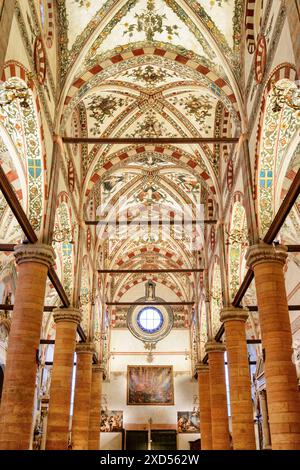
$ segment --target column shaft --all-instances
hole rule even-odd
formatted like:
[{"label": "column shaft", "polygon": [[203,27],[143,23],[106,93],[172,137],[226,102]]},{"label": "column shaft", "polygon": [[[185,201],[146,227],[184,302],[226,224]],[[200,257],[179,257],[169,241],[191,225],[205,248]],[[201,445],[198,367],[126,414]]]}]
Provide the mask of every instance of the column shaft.
[{"label": "column shaft", "polygon": [[89,432],[90,407],[91,395],[92,371],[92,362],[94,349],[90,343],[78,343],[76,350],[77,356],[75,392],[73,417],[72,424],[72,446],[73,450],[88,450]]},{"label": "column shaft", "polygon": [[245,328],[245,323],[248,317],[248,313],[244,310],[231,307],[222,309],[221,317],[221,321],[224,322],[229,376],[231,412],[232,420],[232,430],[233,448],[236,450],[256,450],[254,422],[251,388]]},{"label": "column shaft", "polygon": [[199,399],[200,411],[200,422],[201,444],[201,450],[212,450],[212,442],[211,419],[211,412],[210,391],[210,387],[209,366],[204,365],[200,365],[197,370],[198,372]]},{"label": "column shaft", "polygon": [[249,248],[247,256],[249,265],[254,270],[256,290],[261,329],[262,343],[265,353],[265,372],[271,437],[273,450],[300,450],[300,400],[295,367],[292,361],[292,337],[283,270],[287,255],[285,247],[281,246],[274,247],[263,243]]},{"label": "column shaft", "polygon": [[68,442],[70,415],[71,392],[74,361],[76,334],[77,325],[80,321],[81,317],[79,310],[72,308],[56,309],[53,314],[56,325],[56,330],[55,345],[51,383],[47,430],[46,450],[67,450],[68,446]]},{"label": "column shaft", "polygon": [[29,450],[32,432],[33,409],[37,367],[37,354],[39,346],[44,305],[47,274],[49,266],[54,263],[54,253],[51,247],[44,245],[20,245],[15,248],[15,255],[18,266],[18,278],[13,310],[11,328],[9,338],[0,414],[0,450]]},{"label": "column shaft", "polygon": [[101,397],[103,374],[103,368],[99,365],[95,365],[92,369],[92,384],[91,395],[90,410],[89,433],[89,442],[88,446],[89,450],[100,450],[100,431],[101,409]]},{"label": "column shaft", "polygon": [[226,390],[224,360],[224,353],[225,349],[222,343],[210,342],[206,344],[206,351],[208,355],[210,375],[210,389],[211,413],[212,450],[229,450],[230,446],[228,420],[227,397]]}]

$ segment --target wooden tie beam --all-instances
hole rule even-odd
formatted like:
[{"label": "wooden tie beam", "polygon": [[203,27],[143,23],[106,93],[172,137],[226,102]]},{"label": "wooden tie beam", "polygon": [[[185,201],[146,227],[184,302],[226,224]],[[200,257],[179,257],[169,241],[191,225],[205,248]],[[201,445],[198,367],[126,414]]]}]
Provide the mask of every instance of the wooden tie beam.
[{"label": "wooden tie beam", "polygon": [[192,301],[172,302],[153,301],[155,302],[140,301],[142,302],[106,302],[107,307],[108,306],[137,306],[135,305],[141,306],[146,305],[155,306],[163,305],[182,306],[192,306],[196,303]]},{"label": "wooden tie beam", "polygon": [[186,225],[207,224],[212,225],[217,223],[217,220],[211,220],[207,219],[201,220],[176,220],[170,219],[172,220],[138,220],[140,221],[132,220],[109,220],[107,221],[103,220],[99,220],[85,221],[85,224],[89,226],[106,226],[104,225],[124,226],[147,225],[148,227],[155,226],[163,226]]},{"label": "wooden tie beam", "polygon": [[194,273],[203,272],[204,268],[188,268],[184,269],[185,268],[181,269],[122,269],[98,269],[98,273],[101,274],[144,274],[165,273]]},{"label": "wooden tie beam", "polygon": [[66,137],[62,137],[62,141],[67,144],[95,144],[99,145],[106,144],[135,144],[139,145],[144,144],[154,144],[156,145],[171,144],[237,144],[241,138],[237,137],[215,137],[211,138],[201,137],[131,137]]}]

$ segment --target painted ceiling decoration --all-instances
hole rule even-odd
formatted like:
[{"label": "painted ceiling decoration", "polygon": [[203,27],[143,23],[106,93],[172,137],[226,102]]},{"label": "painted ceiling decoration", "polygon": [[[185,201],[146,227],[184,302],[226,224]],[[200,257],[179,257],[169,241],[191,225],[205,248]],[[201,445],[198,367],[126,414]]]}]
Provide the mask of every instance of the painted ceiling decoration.
[{"label": "painted ceiling decoration", "polygon": [[[240,46],[241,30],[244,4],[242,0],[176,0],[132,0],[124,1],[58,0],[58,13],[62,34],[60,46],[63,59],[63,73],[67,72],[68,66],[75,62],[79,52],[88,44],[92,44],[88,56],[90,57],[98,51],[99,47],[103,49],[110,42],[112,33],[117,45],[130,42],[148,41],[171,42],[178,45],[183,41],[193,47],[198,43],[197,52],[201,48],[211,59],[215,59],[215,55],[203,33],[205,29],[214,40],[239,74],[238,61]],[[193,39],[189,44],[188,39]]]},{"label": "painted ceiling decoration", "polygon": [[[57,0],[61,36],[62,88],[58,125],[60,134],[88,137],[200,137],[239,136],[242,125],[242,100],[239,90],[240,37],[244,4],[242,0],[133,0],[106,1],[77,0]],[[144,216],[138,207],[145,207],[157,217],[183,215],[182,206],[189,207],[189,216],[195,219],[201,203],[207,206],[204,217],[213,218],[215,208],[221,201],[220,175],[221,161],[226,164],[234,158],[231,145],[206,144],[123,145],[118,143],[106,145],[92,144],[72,145],[73,154],[80,162],[82,182],[82,205],[86,219],[94,220],[107,214],[119,217],[127,216],[130,222]],[[87,245],[88,253],[96,235],[100,264],[109,268],[142,269],[195,266],[202,261],[193,247],[197,234],[195,228],[183,234],[180,227],[175,226],[168,230],[161,228],[154,232],[120,225],[114,234],[102,225],[100,232],[89,226]],[[102,282],[112,298],[120,298],[132,287],[151,279],[171,288],[180,299],[190,300],[195,297],[195,279],[191,273],[173,273],[162,275],[128,274],[117,279],[107,276]],[[215,312],[220,305],[220,266],[216,263],[215,272],[216,284],[211,298],[214,328],[219,324]],[[110,314],[110,322],[117,327],[124,325],[124,312],[117,310]],[[60,258],[71,266],[72,253],[66,247]],[[191,323],[190,311],[189,316],[180,319],[182,327]],[[199,251],[205,242],[201,232]],[[211,226],[206,236],[216,232]],[[67,271],[63,277],[68,280]]]}]

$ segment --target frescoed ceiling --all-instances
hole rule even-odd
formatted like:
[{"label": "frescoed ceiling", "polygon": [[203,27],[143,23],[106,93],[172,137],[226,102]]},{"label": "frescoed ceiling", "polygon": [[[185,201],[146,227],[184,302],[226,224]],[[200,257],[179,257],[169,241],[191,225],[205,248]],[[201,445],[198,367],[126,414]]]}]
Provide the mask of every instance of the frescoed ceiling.
[{"label": "frescoed ceiling", "polygon": [[[240,90],[240,71],[239,67],[240,39],[244,2],[240,0],[98,0],[57,0],[61,31],[61,58],[62,90],[60,102],[59,132],[64,135],[79,135],[92,138],[102,137],[143,138],[148,139],[182,137],[231,137],[239,135],[243,124],[243,108]],[[95,219],[97,207],[102,207],[112,218],[115,210],[118,217],[126,216],[130,222],[144,215],[136,209],[142,205],[145,211],[153,211],[159,218],[161,209],[167,217],[175,217],[187,207],[191,218],[196,219],[202,203],[204,208],[202,218],[208,217],[220,202],[220,165],[234,151],[234,147],[215,144],[180,144],[168,143],[157,146],[154,140],[145,145],[116,143],[108,145],[93,143],[72,147],[77,150],[73,157],[81,160],[82,209],[86,220]],[[164,227],[153,234],[145,230],[141,235],[135,226],[120,226],[117,239],[112,235],[107,238],[104,227],[100,233],[95,231],[99,252],[104,253],[100,262],[113,269],[123,264],[128,268],[186,267],[195,265],[201,257],[200,253],[206,243],[204,226],[200,236],[194,228],[183,235],[181,228],[175,225],[168,231]],[[173,273],[164,275],[184,293],[185,299],[193,294],[194,274]],[[118,280],[120,288],[137,277],[129,274]],[[194,243],[197,237],[201,239],[196,248]],[[144,276],[140,276],[137,282],[145,282]]]}]

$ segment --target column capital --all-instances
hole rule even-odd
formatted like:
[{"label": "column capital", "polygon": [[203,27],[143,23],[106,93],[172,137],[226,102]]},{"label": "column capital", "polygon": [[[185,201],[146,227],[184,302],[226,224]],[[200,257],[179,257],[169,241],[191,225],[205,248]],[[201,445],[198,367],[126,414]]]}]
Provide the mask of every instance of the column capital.
[{"label": "column capital", "polygon": [[100,373],[100,372],[104,373],[105,371],[104,365],[102,364],[93,364],[92,367],[92,371],[95,372]]},{"label": "column capital", "polygon": [[223,323],[231,321],[239,321],[246,322],[248,318],[249,314],[248,310],[245,308],[237,308],[233,306],[229,306],[231,307],[224,307],[221,311],[220,319]]},{"label": "column capital", "polygon": [[210,341],[205,344],[205,350],[207,354],[214,352],[217,352],[224,353],[226,349],[223,343],[220,343],[216,341]]},{"label": "column capital", "polygon": [[55,323],[64,322],[73,322],[77,324],[80,324],[82,317],[80,310],[73,307],[70,307],[66,308],[57,308],[53,310],[53,318]]},{"label": "column capital", "polygon": [[47,266],[48,268],[54,265],[55,253],[52,247],[48,245],[44,244],[20,244],[15,246],[14,250],[14,254],[16,261],[17,265],[24,263],[30,262],[34,262],[42,264]]},{"label": "column capital", "polygon": [[95,348],[94,343],[88,342],[79,342],[78,344],[77,342],[76,348],[75,350],[77,354],[94,354],[95,352]]},{"label": "column capital", "polygon": [[275,262],[280,263],[284,266],[287,256],[287,248],[283,245],[271,245],[264,243],[253,245],[249,247],[246,256],[247,264],[250,268],[254,268],[257,264],[268,262]]},{"label": "column capital", "polygon": [[196,371],[198,374],[201,373],[209,372],[209,365],[207,364],[200,363],[196,364]]}]

